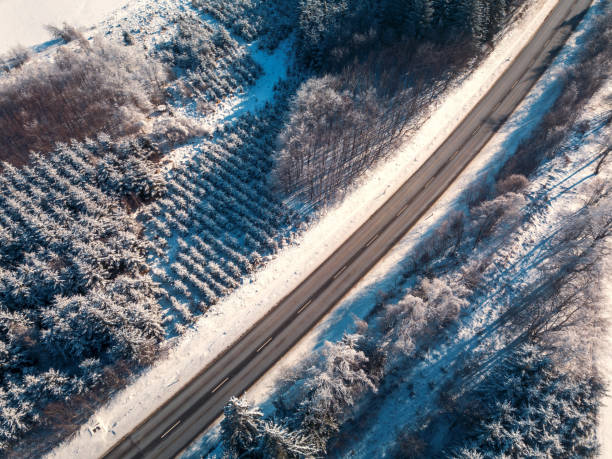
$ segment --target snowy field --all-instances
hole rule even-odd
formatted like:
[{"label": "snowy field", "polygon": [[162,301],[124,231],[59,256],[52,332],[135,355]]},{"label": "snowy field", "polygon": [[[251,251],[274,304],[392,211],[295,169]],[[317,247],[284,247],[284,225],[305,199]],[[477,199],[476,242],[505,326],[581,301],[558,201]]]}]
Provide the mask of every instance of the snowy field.
[{"label": "snowy field", "polygon": [[[474,73],[448,92],[418,133],[412,138],[387,162],[368,175],[350,196],[335,208],[330,210],[292,246],[284,250],[262,270],[235,292],[210,310],[183,338],[169,346],[168,357],[160,361],[131,385],[119,393],[84,426],[73,440],[61,446],[52,453],[50,457],[96,457],[136,426],[139,422],[177,391],[186,382],[272,307],[285,293],[297,285],[344,240],[344,236],[360,226],[375,209],[416,170],[447,136],[500,75],[527,42],[556,2],[552,0],[537,0],[504,37],[497,48]],[[103,428],[92,437],[90,427],[99,423]],[[275,56],[267,56],[263,59],[277,60]],[[271,63],[267,68],[274,69],[277,63]],[[240,103],[235,105],[237,111],[242,108]],[[228,326],[230,316],[232,327]]]},{"label": "snowy field", "polygon": [[108,17],[110,13],[128,4],[128,0],[0,0],[0,56],[19,45],[28,47],[41,44],[52,38],[49,32],[45,29],[45,25],[61,26],[64,22],[81,27],[89,27]]},{"label": "snowy field", "polygon": [[[462,193],[478,180],[495,173],[508,157],[512,155],[521,141],[530,135],[533,129],[554,103],[559,93],[558,76],[577,58],[581,42],[603,0],[599,0],[551,66],[501,130],[492,138],[479,155],[440,199],[433,210],[428,214],[356,285],[330,314],[246,393],[245,398],[254,405],[259,406],[265,414],[273,410],[270,399],[283,375],[322,346],[325,341],[338,341],[346,331],[350,333],[356,318],[365,318],[375,305],[380,292],[390,291],[398,282],[397,276],[402,270],[402,263],[414,247],[453,210],[457,209]],[[378,426],[357,445],[351,445],[351,457],[374,457],[380,453],[380,445],[391,444],[396,426],[405,423],[431,401],[424,398],[408,410],[404,401],[405,394],[396,394],[397,398],[389,397],[387,408],[380,410],[382,417],[371,424]],[[601,143],[609,132],[595,132],[576,155],[568,169],[556,169],[533,184],[534,189],[546,186],[553,188],[568,179],[572,182],[566,187],[571,191],[573,183],[579,183],[593,172],[589,169],[583,170],[582,165],[589,162],[601,149]],[[580,193],[572,192],[559,198],[548,218],[540,221],[539,226],[524,229],[522,234],[544,235],[557,224],[555,218],[558,212],[574,207],[583,202]],[[184,453],[184,458],[196,458],[203,454],[216,454],[218,423]],[[452,351],[451,346],[444,345],[434,353],[432,368],[420,368],[428,377],[419,384],[425,394],[428,381],[437,382],[445,377],[438,369],[445,366],[444,354]],[[599,433],[603,446],[602,457],[612,457],[612,397],[607,400],[608,407],[601,414],[602,423]],[[606,104],[612,96],[612,87],[609,83],[591,102],[584,114],[584,118],[592,118],[609,109]],[[492,311],[486,308],[473,316],[473,322],[463,327],[464,333],[472,333],[491,318]],[[516,247],[508,251],[517,262],[530,250],[530,244],[519,238]],[[612,380],[612,363],[609,363],[609,376]],[[607,361],[612,362],[612,357],[606,352]],[[406,151],[412,140],[400,151]],[[452,100],[452,95],[442,106]],[[415,404],[412,398],[409,405]],[[612,318],[612,300],[610,306]],[[430,119],[435,119],[437,112]]]}]

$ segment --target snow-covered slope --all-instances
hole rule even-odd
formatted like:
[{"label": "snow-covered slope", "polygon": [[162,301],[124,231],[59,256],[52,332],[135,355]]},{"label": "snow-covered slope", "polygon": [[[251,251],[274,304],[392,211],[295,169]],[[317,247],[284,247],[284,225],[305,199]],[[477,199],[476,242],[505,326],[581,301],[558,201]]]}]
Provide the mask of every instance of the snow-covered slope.
[{"label": "snow-covered slope", "polygon": [[33,46],[49,40],[51,36],[44,26],[49,25],[61,26],[64,22],[82,27],[92,26],[108,16],[112,12],[128,4],[128,0],[0,0],[0,55],[19,45],[26,46]]}]

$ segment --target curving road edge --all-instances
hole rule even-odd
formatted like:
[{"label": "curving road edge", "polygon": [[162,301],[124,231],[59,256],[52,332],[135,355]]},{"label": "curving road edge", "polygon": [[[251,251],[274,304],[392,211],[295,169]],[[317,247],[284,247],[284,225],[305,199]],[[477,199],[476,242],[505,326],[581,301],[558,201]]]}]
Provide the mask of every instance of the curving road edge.
[{"label": "curving road edge", "polygon": [[103,458],[169,458],[177,455],[222,414],[224,405],[231,396],[241,394],[254,383],[326,315],[351,288],[385,255],[430,208],[479,152],[520,103],[549,65],[589,8],[591,0],[560,0],[529,43],[489,91],[433,155],[381,207],[305,280],[229,348],[188,383],[185,387],[104,454]]}]

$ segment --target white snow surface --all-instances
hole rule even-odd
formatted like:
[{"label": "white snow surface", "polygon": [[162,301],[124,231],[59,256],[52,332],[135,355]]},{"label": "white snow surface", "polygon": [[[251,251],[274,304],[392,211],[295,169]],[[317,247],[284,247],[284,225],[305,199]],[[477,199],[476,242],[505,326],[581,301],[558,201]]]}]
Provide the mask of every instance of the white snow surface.
[{"label": "white snow surface", "polygon": [[[294,288],[323,261],[387,199],[436,149],[487,91],[531,38],[549,12],[556,4],[558,0],[534,0],[520,18],[505,34],[496,48],[478,68],[445,94],[417,133],[411,138],[387,161],[370,172],[341,203],[328,210],[291,246],[283,250],[261,270],[197,321],[193,328],[180,338],[167,343],[167,354],[124,389],[118,392],[110,402],[99,410],[74,436],[49,454],[50,458],[78,457],[84,459],[98,457],[160,406],[269,310],[288,292]],[[108,428],[91,435],[88,424],[101,421]],[[418,229],[409,236],[414,242],[420,233]],[[260,101],[260,95],[256,100],[247,95],[245,100]],[[436,210],[436,219],[442,214]],[[236,107],[243,108],[240,102]]]},{"label": "white snow surface", "polygon": [[28,47],[42,43],[52,38],[49,32],[45,29],[45,25],[61,26],[64,22],[79,27],[87,27],[95,24],[106,17],[113,11],[126,5],[129,0],[0,0],[0,56],[19,45]]}]

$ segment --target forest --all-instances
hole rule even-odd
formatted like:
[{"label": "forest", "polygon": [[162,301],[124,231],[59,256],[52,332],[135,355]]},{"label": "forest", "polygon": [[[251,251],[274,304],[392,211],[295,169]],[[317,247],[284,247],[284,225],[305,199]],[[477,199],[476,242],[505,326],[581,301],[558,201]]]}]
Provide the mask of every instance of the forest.
[{"label": "forest", "polygon": [[115,144],[102,134],[96,141],[88,140],[83,143],[59,144],[56,150],[44,156],[33,155],[27,166],[16,168],[5,163],[0,178],[0,379],[0,449],[4,450],[37,423],[68,423],[78,416],[78,405],[87,401],[82,395],[100,386],[111,387],[123,380],[121,366],[151,363],[164,336],[161,309],[157,300],[160,289],[150,278],[145,256],[151,245],[138,236],[138,224],[121,202],[129,196],[148,201],[164,193],[165,185],[154,173],[148,150],[138,143]]},{"label": "forest", "polygon": [[451,83],[459,75],[475,65],[484,55],[495,35],[503,25],[509,13],[522,2],[440,1],[313,1],[298,2],[297,50],[299,63],[314,74],[300,88],[292,102],[289,119],[279,139],[279,152],[275,173],[282,190],[314,206],[331,202],[349,188],[354,181],[375,163],[388,155],[407,133],[414,131],[432,103]]},{"label": "forest", "polygon": [[[0,378],[0,455],[39,456],[74,431],[106,400],[158,357],[169,338],[183,334],[196,319],[237,286],[284,243],[308,217],[295,214],[268,185],[267,178],[274,164],[268,145],[274,144],[289,90],[281,84],[274,102],[259,113],[247,113],[213,132],[201,127],[198,117],[209,112],[222,99],[246,92],[262,72],[243,44],[239,44],[222,25],[210,25],[194,11],[177,11],[172,15],[160,42],[153,47],[128,30],[118,30],[119,37],[96,35],[92,40],[70,25],[51,29],[61,43],[48,59],[17,50],[4,61],[0,75],[0,146],[2,150],[0,228],[0,293],[2,374]],[[173,167],[171,181],[162,166],[174,148],[192,144],[199,152],[190,160]]]},{"label": "forest", "polygon": [[[298,236],[326,205],[336,202],[364,172],[389,155],[452,83],[479,63],[495,43],[495,37],[523,1],[441,0],[194,0],[173,12],[152,39],[134,27],[120,26],[91,38],[69,24],[52,30],[60,44],[43,57],[19,48],[0,63],[0,397],[0,456],[39,457],[78,428],[95,410],[163,354],[166,343],[190,329],[198,319]],[[479,289],[482,272],[465,247],[480,247],[515,230],[527,203],[521,192],[563,139],[583,101],[599,87],[601,73],[591,79],[567,85],[558,114],[543,121],[543,135],[522,147],[501,172],[493,191],[472,190],[469,214],[455,214],[435,236],[417,248],[409,278],[420,282],[397,303],[382,303],[372,324],[325,347],[318,363],[289,379],[276,417],[269,418],[243,400],[234,399],[227,405],[222,431],[229,456],[316,456],[330,450],[347,427],[352,408],[381,390],[390,373],[421,351],[425,338],[453,326]],[[290,42],[288,77],[276,83],[271,97],[260,108],[243,110],[210,128],[202,122],[229,99],[245,96],[264,73],[252,49],[268,53]],[[571,236],[559,239],[559,262],[578,249],[593,257],[607,235],[605,199],[594,198],[578,219],[569,219],[565,235],[580,235],[578,245]],[[557,326],[545,318],[562,316],[574,302],[544,294],[527,298],[551,314],[513,314],[515,333],[538,337]],[[555,370],[555,359],[535,359],[548,373],[528,376],[554,381],[556,395],[585,381],[564,378]],[[572,71],[581,76],[590,61],[605,69],[610,36],[602,32],[600,42],[590,42],[588,59]],[[558,285],[574,275],[577,283],[590,266],[566,264],[542,285]],[[571,408],[585,411],[585,439],[591,431],[590,404],[601,392],[596,377],[584,389],[585,404]],[[437,271],[448,254],[468,253],[453,268],[464,277],[461,283]],[[525,346],[502,363],[517,370],[534,360],[533,347]],[[504,422],[493,405],[480,413],[483,423]],[[510,397],[506,385],[494,388],[503,397]],[[177,160],[178,149],[188,149],[191,154]],[[469,432],[474,443],[481,439],[478,429]]]},{"label": "forest", "polygon": [[456,76],[475,65],[508,17],[523,2],[502,0],[491,2],[469,0],[452,2],[431,0],[398,1],[394,0],[336,0],[272,1],[262,2],[245,0],[229,3],[221,0],[193,0],[194,4],[220,21],[246,40],[257,39],[261,47],[273,48],[293,30],[296,38],[296,56],[295,73],[307,75],[292,100],[288,120],[279,137],[274,176],[282,191],[300,200],[308,208],[324,206],[346,191],[357,178],[396,147],[406,133],[418,127],[418,119]]}]

